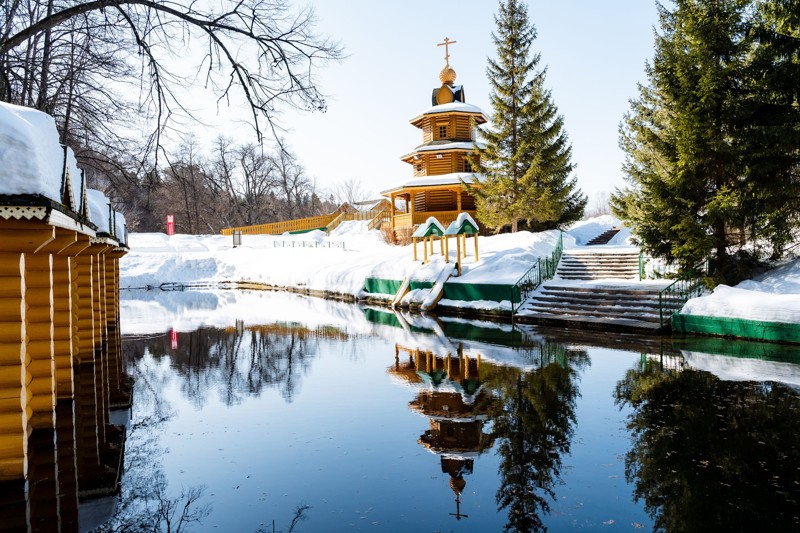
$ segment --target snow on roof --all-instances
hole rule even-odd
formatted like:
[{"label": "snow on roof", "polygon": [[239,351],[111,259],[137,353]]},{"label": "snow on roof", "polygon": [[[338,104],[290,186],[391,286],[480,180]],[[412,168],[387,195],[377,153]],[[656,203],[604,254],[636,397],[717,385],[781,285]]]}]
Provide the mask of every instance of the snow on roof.
[{"label": "snow on roof", "polygon": [[451,103],[436,105],[425,110],[418,114],[417,117],[426,115],[457,111],[478,114],[484,114],[480,107],[462,102],[451,102]]},{"label": "snow on roof", "polygon": [[60,203],[64,155],[53,118],[45,113],[32,109],[0,102],[0,177],[0,194],[39,194]]},{"label": "snow on roof", "polygon": [[97,232],[110,234],[110,202],[106,196],[100,191],[93,189],[87,189],[88,214],[91,222],[97,226]]},{"label": "snow on roof", "polygon": [[415,232],[411,235],[414,237],[424,237],[431,229],[435,228],[440,232],[437,234],[441,235],[445,233],[445,229],[439,221],[434,217],[432,216],[427,219],[425,223],[419,226]]},{"label": "snow on roof", "polygon": [[480,142],[474,143],[470,141],[462,141],[458,142],[450,142],[434,144],[424,144],[415,148],[415,152],[430,151],[440,151],[457,149],[468,150],[473,150],[476,146],[479,148],[484,148],[485,144]]},{"label": "snow on roof", "polygon": [[120,244],[127,245],[127,232],[126,221],[124,216],[121,212],[114,210],[115,229],[115,233],[116,237]]},{"label": "snow on roof", "polygon": [[82,195],[81,193],[82,189],[83,173],[77,165],[77,161],[72,149],[68,147],[66,150],[67,168],[69,170],[72,193],[75,203],[73,207],[76,213],[81,213],[82,209]]},{"label": "snow on roof", "polygon": [[402,188],[409,187],[440,185],[450,185],[464,183],[470,184],[480,182],[483,174],[463,172],[452,173],[429,176],[416,177],[394,188],[382,192],[383,195],[390,191]]}]

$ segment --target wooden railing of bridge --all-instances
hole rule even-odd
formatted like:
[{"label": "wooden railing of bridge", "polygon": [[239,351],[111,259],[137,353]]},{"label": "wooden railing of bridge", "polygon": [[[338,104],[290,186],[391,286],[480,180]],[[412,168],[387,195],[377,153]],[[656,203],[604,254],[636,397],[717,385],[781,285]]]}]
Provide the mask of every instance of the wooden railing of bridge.
[{"label": "wooden railing of bridge", "polygon": [[221,230],[221,235],[232,235],[236,230],[244,235],[254,235],[259,234],[280,235],[287,232],[292,233],[309,231],[317,229],[323,230],[329,233],[343,222],[350,221],[370,221],[369,229],[375,229],[385,220],[389,220],[389,212],[385,206],[366,211],[347,211],[344,205],[336,211],[330,214],[291,220],[246,226],[226,228]]}]

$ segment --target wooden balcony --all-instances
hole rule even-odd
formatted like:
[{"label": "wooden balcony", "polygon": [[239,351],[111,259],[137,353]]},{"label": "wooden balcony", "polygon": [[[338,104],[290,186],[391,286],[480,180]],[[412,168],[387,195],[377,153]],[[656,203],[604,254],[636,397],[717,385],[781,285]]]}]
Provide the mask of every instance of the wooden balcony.
[{"label": "wooden balcony", "polygon": [[420,212],[395,214],[394,219],[394,229],[397,230],[408,228],[412,228],[417,225],[422,224],[430,217],[434,217],[446,228],[451,222],[455,221],[460,213],[464,212],[468,213],[471,217],[475,218],[476,214],[475,210],[465,210],[459,211],[455,210],[453,211],[426,211]]}]

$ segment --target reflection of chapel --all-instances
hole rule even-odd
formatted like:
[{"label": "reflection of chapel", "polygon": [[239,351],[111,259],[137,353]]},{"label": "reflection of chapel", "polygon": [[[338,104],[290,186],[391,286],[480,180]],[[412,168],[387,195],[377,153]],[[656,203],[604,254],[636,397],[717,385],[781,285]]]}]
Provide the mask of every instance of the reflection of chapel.
[{"label": "reflection of chapel", "polygon": [[464,88],[460,85],[455,85],[456,73],[449,65],[449,45],[456,43],[446,38],[440,45],[446,47],[445,66],[440,73],[441,87],[433,89],[431,107],[412,119],[409,123],[422,130],[423,143],[400,159],[413,167],[413,178],[391,189],[381,193],[392,201],[391,226],[396,234],[409,234],[416,226],[425,222],[430,217],[434,215],[445,228],[463,211],[475,217],[475,199],[466,188],[465,184],[475,183],[478,175],[472,172],[471,159],[478,164],[475,148],[475,126],[486,123],[487,119],[480,108],[466,103]]},{"label": "reflection of chapel", "polygon": [[[492,393],[481,388],[480,357],[471,359],[463,354],[463,348],[460,344],[456,357],[450,354],[440,357],[431,352],[406,348],[395,344],[395,364],[388,372],[407,383],[433,387],[418,391],[416,399],[409,403],[410,409],[427,417],[429,421],[429,428],[420,436],[418,443],[440,457],[441,471],[450,475],[449,486],[455,495],[456,513],[449,513],[458,519],[465,518],[460,509],[461,497],[466,485],[465,475],[473,474],[474,459],[493,446],[493,437],[483,429],[493,405]],[[401,362],[400,351],[408,352],[408,362]]]}]

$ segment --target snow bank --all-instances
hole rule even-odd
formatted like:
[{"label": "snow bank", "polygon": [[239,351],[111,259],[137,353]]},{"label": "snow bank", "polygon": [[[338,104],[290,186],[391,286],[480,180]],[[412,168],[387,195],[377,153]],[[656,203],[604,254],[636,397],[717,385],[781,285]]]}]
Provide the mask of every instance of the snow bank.
[{"label": "snow bank", "polygon": [[114,210],[115,216],[115,234],[118,241],[122,244],[127,244],[127,235],[126,220],[124,216],[121,212]]},{"label": "snow bank", "polygon": [[67,168],[69,172],[71,185],[71,189],[74,201],[74,210],[76,213],[80,213],[82,208],[82,193],[81,195],[83,178],[82,172],[78,166],[75,155],[72,149],[68,147],[66,151]]},{"label": "snow bank", "polygon": [[734,287],[719,285],[712,294],[688,300],[680,313],[691,315],[733,318],[770,322],[800,323],[800,259],[799,259],[768,272],[753,280],[747,280]]},{"label": "snow bank", "polygon": [[88,213],[90,221],[97,226],[98,233],[105,233],[110,234],[110,202],[106,196],[100,191],[93,189],[87,189],[87,193]]},{"label": "snow bank", "polygon": [[748,358],[734,357],[722,355],[701,353],[689,351],[681,351],[687,364],[692,368],[709,372],[726,381],[769,381],[785,383],[800,388],[800,365],[785,362]]},{"label": "snow bank", "polygon": [[[451,246],[449,264],[443,261],[437,244],[430,262],[425,265],[413,261],[412,245],[402,247],[385,244],[378,230],[367,231],[365,225],[344,225],[342,232],[329,237],[309,234],[284,236],[244,235],[241,247],[233,248],[231,237],[176,235],[169,237],[161,233],[134,233],[129,235],[130,251],[121,262],[121,287],[126,288],[155,287],[170,283],[190,285],[213,286],[230,282],[255,282],[284,287],[294,287],[329,291],[359,297],[367,277],[401,280],[409,276],[416,280],[436,280],[445,269],[452,269],[456,258],[455,246]],[[461,277],[449,278],[448,282],[514,284],[539,257],[549,255],[556,244],[558,231],[537,233],[522,232],[479,238],[479,261],[475,263],[472,239],[468,239],[467,258],[463,261]],[[320,239],[323,246],[329,240],[344,243],[344,247],[296,248],[275,245],[303,239]],[[573,242],[570,236],[565,235],[565,242]],[[496,308],[496,301],[486,303]]]},{"label": "snow bank", "polygon": [[61,187],[64,164],[64,152],[59,140],[54,119],[45,113],[27,108],[0,102],[0,176],[0,194],[40,194],[57,202],[61,201]]}]

